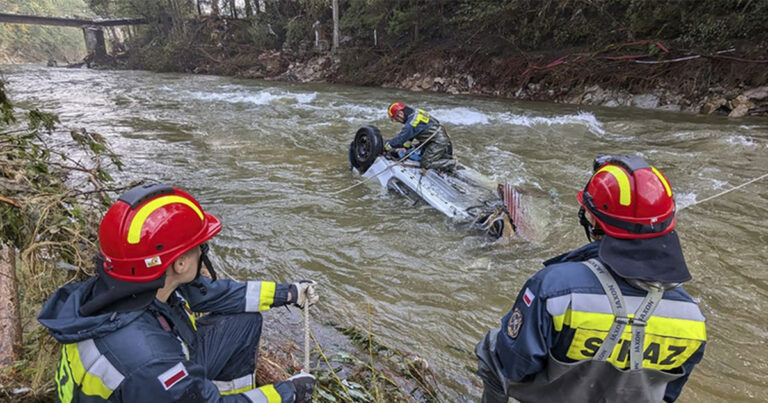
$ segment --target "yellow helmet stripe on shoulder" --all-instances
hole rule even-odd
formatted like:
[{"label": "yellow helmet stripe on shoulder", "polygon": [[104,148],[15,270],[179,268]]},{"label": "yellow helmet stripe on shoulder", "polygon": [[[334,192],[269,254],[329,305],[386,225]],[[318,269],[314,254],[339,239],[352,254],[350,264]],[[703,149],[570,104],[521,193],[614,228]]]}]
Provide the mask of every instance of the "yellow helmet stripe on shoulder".
[{"label": "yellow helmet stripe on shoulder", "polygon": [[204,220],[204,216],[201,210],[191,201],[183,197],[175,195],[168,195],[155,199],[141,207],[131,222],[129,229],[127,240],[129,244],[139,244],[142,227],[147,218],[156,210],[169,204],[180,203],[188,206],[194,210],[197,213],[201,220]]},{"label": "yellow helmet stripe on shoulder", "polygon": [[629,179],[625,171],[617,166],[613,165],[606,165],[598,170],[595,174],[596,175],[601,172],[607,172],[613,175],[617,181],[619,185],[620,193],[620,204],[624,206],[629,206],[631,203],[631,197],[630,184]]},{"label": "yellow helmet stripe on shoulder", "polygon": [[651,170],[655,173],[662,183],[665,188],[668,197],[672,197],[672,193],[670,185],[664,177],[655,167],[651,166]]}]

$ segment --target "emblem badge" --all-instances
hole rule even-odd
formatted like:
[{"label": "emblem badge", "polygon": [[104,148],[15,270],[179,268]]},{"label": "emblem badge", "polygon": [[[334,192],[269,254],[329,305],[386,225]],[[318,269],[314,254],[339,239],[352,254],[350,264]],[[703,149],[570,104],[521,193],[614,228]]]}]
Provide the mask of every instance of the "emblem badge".
[{"label": "emblem badge", "polygon": [[523,300],[526,305],[526,306],[530,307],[535,297],[534,293],[528,288],[526,288],[523,296]]},{"label": "emblem badge", "polygon": [[515,308],[514,312],[513,312],[508,321],[507,326],[507,333],[510,338],[515,339],[518,335],[523,321],[523,317],[521,312],[519,308]]},{"label": "emblem badge", "polygon": [[166,391],[183,379],[189,375],[187,370],[181,361],[174,366],[157,377],[163,387]]},{"label": "emblem badge", "polygon": [[162,264],[162,262],[159,256],[155,256],[155,257],[145,259],[145,266],[148,268],[160,265]]}]

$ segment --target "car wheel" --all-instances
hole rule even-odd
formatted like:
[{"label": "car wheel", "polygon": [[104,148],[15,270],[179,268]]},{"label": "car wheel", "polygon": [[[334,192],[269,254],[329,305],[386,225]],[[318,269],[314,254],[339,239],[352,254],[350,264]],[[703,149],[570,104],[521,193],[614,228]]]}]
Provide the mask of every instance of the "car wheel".
[{"label": "car wheel", "polygon": [[364,126],[359,129],[356,134],[354,140],[350,146],[350,161],[351,165],[359,170],[362,175],[373,163],[383,151],[383,141],[379,129],[374,126]]}]

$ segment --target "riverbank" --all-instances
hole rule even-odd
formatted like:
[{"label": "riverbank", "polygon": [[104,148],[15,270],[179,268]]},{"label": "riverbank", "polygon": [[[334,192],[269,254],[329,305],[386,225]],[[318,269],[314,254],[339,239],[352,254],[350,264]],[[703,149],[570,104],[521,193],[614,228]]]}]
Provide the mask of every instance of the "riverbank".
[{"label": "riverbank", "polygon": [[598,49],[586,47],[527,52],[522,50],[498,52],[483,50],[482,41],[471,46],[459,46],[455,43],[425,42],[423,46],[398,49],[347,44],[332,54],[322,42],[316,46],[305,40],[294,45],[284,42],[279,50],[255,46],[247,35],[253,27],[248,21],[214,17],[199,17],[191,22],[185,39],[160,43],[156,41],[146,44],[135,42],[110,68],[125,68],[167,72],[180,72],[283,81],[322,82],[404,89],[419,92],[477,95],[546,102],[680,111],[689,113],[726,115],[731,117],[768,116],[768,46],[762,43],[746,44],[719,49],[693,51],[674,48],[674,41],[643,40],[606,45]]},{"label": "riverbank", "polygon": [[[502,59],[458,55],[445,52],[438,55],[415,54],[398,63],[385,63],[369,66],[362,80],[359,72],[346,74],[344,57],[316,56],[305,61],[290,61],[286,70],[273,78],[278,80],[321,81],[359,85],[369,85],[439,93],[481,95],[535,101],[615,107],[632,107],[740,117],[752,115],[768,116],[768,59],[759,59],[766,55],[758,52],[739,52],[734,49],[712,55],[670,53],[659,57],[648,57],[632,52],[633,48],[648,45],[640,43],[617,53],[566,51],[549,52],[532,55],[523,54]],[[247,71],[238,75],[248,76]]]}]

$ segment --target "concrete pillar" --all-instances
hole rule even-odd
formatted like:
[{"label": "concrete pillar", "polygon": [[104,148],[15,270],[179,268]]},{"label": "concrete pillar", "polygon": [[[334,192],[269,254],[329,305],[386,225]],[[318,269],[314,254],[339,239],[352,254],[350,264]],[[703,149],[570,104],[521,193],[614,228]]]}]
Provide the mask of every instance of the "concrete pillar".
[{"label": "concrete pillar", "polygon": [[90,58],[93,61],[99,63],[107,61],[108,57],[107,55],[103,29],[97,26],[88,26],[83,28],[84,38],[85,38],[86,50],[88,55],[86,59]]}]

